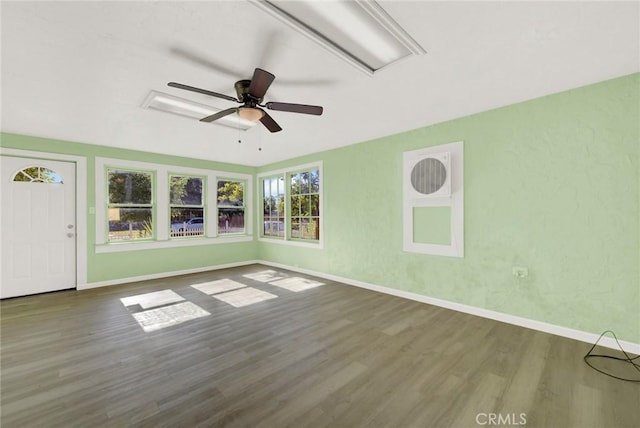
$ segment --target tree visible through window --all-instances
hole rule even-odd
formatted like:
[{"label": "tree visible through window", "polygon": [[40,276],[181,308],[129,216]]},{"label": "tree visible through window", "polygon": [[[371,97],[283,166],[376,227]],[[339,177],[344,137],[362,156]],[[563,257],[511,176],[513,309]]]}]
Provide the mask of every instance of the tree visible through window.
[{"label": "tree visible through window", "polygon": [[205,232],[205,225],[204,182],[203,177],[197,177],[177,175],[171,175],[169,180],[171,221],[170,232],[170,237],[200,236],[204,236]]},{"label": "tree visible through window", "polygon": [[320,227],[319,186],[319,173],[318,169],[291,174],[290,182],[290,203],[291,209],[290,235],[292,239],[319,240]]},{"label": "tree visible through window", "polygon": [[315,166],[314,167],[262,178],[263,208],[263,228],[261,232],[262,237],[277,237],[289,240],[320,241],[320,221],[321,217],[320,194],[321,185],[320,168]]},{"label": "tree visible through window", "polygon": [[218,234],[244,233],[245,229],[245,221],[244,216],[245,212],[244,193],[245,184],[244,181],[220,179],[217,183],[217,197],[218,219]]},{"label": "tree visible through window", "polygon": [[108,217],[109,241],[115,241],[145,239],[153,238],[153,182],[151,173],[147,172],[107,169],[108,193]]},{"label": "tree visible through window", "polygon": [[28,182],[39,183],[60,184],[64,183],[62,179],[56,172],[45,167],[33,166],[35,167],[27,167],[16,173],[13,179],[14,182]]}]

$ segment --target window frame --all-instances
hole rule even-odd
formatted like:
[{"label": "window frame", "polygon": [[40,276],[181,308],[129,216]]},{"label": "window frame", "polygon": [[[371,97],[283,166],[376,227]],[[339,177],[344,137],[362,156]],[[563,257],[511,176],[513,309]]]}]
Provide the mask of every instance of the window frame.
[{"label": "window frame", "polygon": [[[288,224],[287,220],[286,185],[286,178],[284,173],[278,174],[262,177],[260,184],[261,192],[261,214],[262,218],[258,228],[260,237],[268,239],[279,239],[286,237]],[[281,179],[283,183],[283,200],[284,208],[281,218],[278,214],[275,219],[278,223],[282,217],[284,235],[282,237],[275,235],[264,235],[264,225],[265,221],[273,222],[273,216],[269,215],[269,220],[265,220],[264,211],[264,195],[265,181],[277,180],[278,184]]]},{"label": "window frame", "polygon": [[[111,165],[106,165],[104,169],[105,193],[106,194],[105,209],[107,213],[107,220],[104,224],[106,236],[106,240],[109,244],[118,243],[129,243],[133,242],[154,241],[157,232],[156,223],[157,207],[155,202],[156,198],[155,192],[156,190],[156,176],[153,170],[126,168],[119,167]],[[109,238],[109,227],[108,212],[111,207],[119,208],[136,207],[147,207],[151,209],[151,222],[152,232],[151,236],[137,239],[118,240],[110,241]],[[113,204],[109,201],[109,180],[108,176],[110,170],[117,172],[128,172],[149,174],[151,177],[151,202],[147,204],[123,204],[119,203]]]},{"label": "window frame", "polygon": [[[207,237],[208,222],[207,211],[208,213],[207,205],[208,199],[207,195],[208,187],[207,175],[192,174],[188,174],[180,172],[172,172],[174,171],[168,173],[167,180],[169,195],[168,205],[169,217],[169,221],[168,225],[169,229],[169,239],[197,239]],[[179,237],[181,236],[171,237],[171,226],[173,222],[171,220],[171,210],[174,208],[189,208],[202,209],[204,221],[203,234],[201,235],[185,236]],[[201,205],[179,205],[171,203],[171,178],[173,177],[201,178],[202,182],[202,196]]]},{"label": "window frame", "polygon": [[[246,234],[248,225],[252,223],[250,218],[247,215],[247,190],[250,180],[242,179],[235,177],[217,176],[215,184],[215,203],[216,219],[215,228],[218,236],[236,236]],[[219,228],[219,219],[220,209],[233,208],[229,206],[220,206],[218,199],[218,184],[220,181],[237,182],[242,183],[243,191],[242,209],[244,217],[244,229],[242,232],[224,233],[220,233]],[[235,206],[236,210],[241,207]]]},{"label": "window frame", "polygon": [[[259,205],[256,228],[258,241],[310,248],[320,249],[324,249],[324,207],[323,203],[324,199],[323,195],[324,177],[322,160],[310,163],[277,170],[268,171],[257,174],[256,179],[256,188],[260,189],[258,201]],[[319,178],[318,188],[319,206],[319,240],[314,240],[295,238],[291,237],[291,176],[301,172],[309,172],[313,170],[318,170]],[[285,209],[284,222],[285,232],[284,236],[276,236],[264,235],[264,180],[273,178],[276,177],[284,177],[285,187]]]},{"label": "window frame", "polygon": [[[219,244],[249,241],[254,240],[253,231],[253,222],[245,220],[245,233],[217,236],[217,227],[208,227],[204,237],[198,236],[175,239],[170,239],[169,175],[204,176],[207,183],[217,183],[218,177],[236,180],[244,180],[246,184],[244,201],[246,218],[252,218],[253,202],[252,174],[187,167],[169,164],[152,163],[121,159],[96,157],[95,162],[95,203],[97,208],[89,207],[89,213],[95,216],[95,229],[96,233],[95,248],[95,253],[106,253],[164,248]],[[106,206],[108,194],[106,171],[107,167],[115,169],[153,171],[155,175],[155,188],[154,192],[156,209],[154,213],[154,240],[134,240],[118,242],[109,242],[107,231],[108,227]],[[205,211],[205,222],[209,224],[217,224],[217,209],[212,209],[210,205]],[[217,187],[208,185],[206,189],[205,204],[209,204],[212,199],[217,200]]]},{"label": "window frame", "polygon": [[[310,239],[292,236],[293,217],[291,210],[293,209],[291,202],[285,212],[291,224],[286,228],[286,232],[290,240],[304,242],[318,242],[320,239]],[[288,200],[290,203],[294,194],[291,191],[291,182],[294,175],[305,173],[310,173],[313,171],[318,169],[316,168],[313,167],[309,168],[304,168],[291,171],[286,174],[285,181],[288,187],[285,188],[289,190]],[[311,215],[311,210],[308,216],[304,216],[300,214],[295,218],[300,219],[299,225],[303,224],[301,220],[305,218],[311,219],[318,218],[318,227],[320,227],[321,210],[319,203],[318,210],[318,215],[316,216]],[[320,187],[321,175],[319,169],[318,172],[319,180],[317,193],[312,193],[308,191],[305,193],[302,192],[294,195],[301,196],[308,195],[310,196],[317,194],[320,200]],[[319,236],[322,232],[322,229],[320,229]]]}]

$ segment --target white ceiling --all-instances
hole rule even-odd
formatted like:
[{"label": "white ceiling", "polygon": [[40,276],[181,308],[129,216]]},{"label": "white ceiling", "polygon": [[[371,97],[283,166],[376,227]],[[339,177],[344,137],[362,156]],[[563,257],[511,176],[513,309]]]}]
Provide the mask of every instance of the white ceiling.
[{"label": "white ceiling", "polygon": [[[2,2],[2,131],[249,165],[258,165],[360,142],[640,71],[640,2],[471,2],[379,1],[383,8],[426,49],[427,54],[398,62],[370,77],[246,1],[151,2]],[[261,126],[245,132],[139,107],[150,90],[157,90],[223,109],[235,105],[223,100],[168,87],[169,80],[235,96],[233,82],[251,76],[255,67],[264,68],[277,76],[264,100],[324,105],[325,113],[321,117],[282,112],[269,112],[284,130],[272,135]]]}]

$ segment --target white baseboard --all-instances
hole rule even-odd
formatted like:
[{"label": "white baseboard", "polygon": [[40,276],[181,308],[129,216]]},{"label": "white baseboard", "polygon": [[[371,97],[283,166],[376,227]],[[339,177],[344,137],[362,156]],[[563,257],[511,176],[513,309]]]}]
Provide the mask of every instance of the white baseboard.
[{"label": "white baseboard", "polygon": [[248,261],[244,261],[203,267],[169,272],[164,272],[153,274],[138,276],[134,277],[120,278],[114,280],[110,280],[77,285],[77,290],[83,290],[121,284],[169,277],[202,272],[224,269],[260,263],[260,261],[254,260],[250,260]]},{"label": "white baseboard", "polygon": [[[592,344],[598,340],[599,334],[591,333],[508,314],[458,303],[435,298],[415,293],[378,285],[325,273],[267,261],[259,260],[257,263],[310,275],[378,292],[408,299],[494,320],[531,329]],[[640,344],[619,340],[620,344],[627,353],[640,354]],[[620,349],[614,338],[606,336],[600,340],[599,345],[616,350]]]}]

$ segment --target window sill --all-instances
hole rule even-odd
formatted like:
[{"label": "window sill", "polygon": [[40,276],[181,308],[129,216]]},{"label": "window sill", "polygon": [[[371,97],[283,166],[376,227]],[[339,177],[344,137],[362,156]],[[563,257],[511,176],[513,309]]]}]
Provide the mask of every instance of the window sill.
[{"label": "window sill", "polygon": [[103,244],[98,244],[94,247],[97,254],[104,253],[124,252],[129,251],[135,251],[152,249],[171,248],[207,245],[213,245],[252,241],[254,237],[249,235],[233,235],[235,236],[213,237],[201,237],[190,239],[186,238],[180,239],[175,239],[160,241],[154,241],[122,242]]},{"label": "window sill", "polygon": [[292,246],[309,248],[318,249],[323,249],[323,245],[321,240],[319,241],[311,241],[307,242],[295,240],[288,240],[281,238],[258,237],[258,242],[272,243],[282,245],[287,245]]}]

